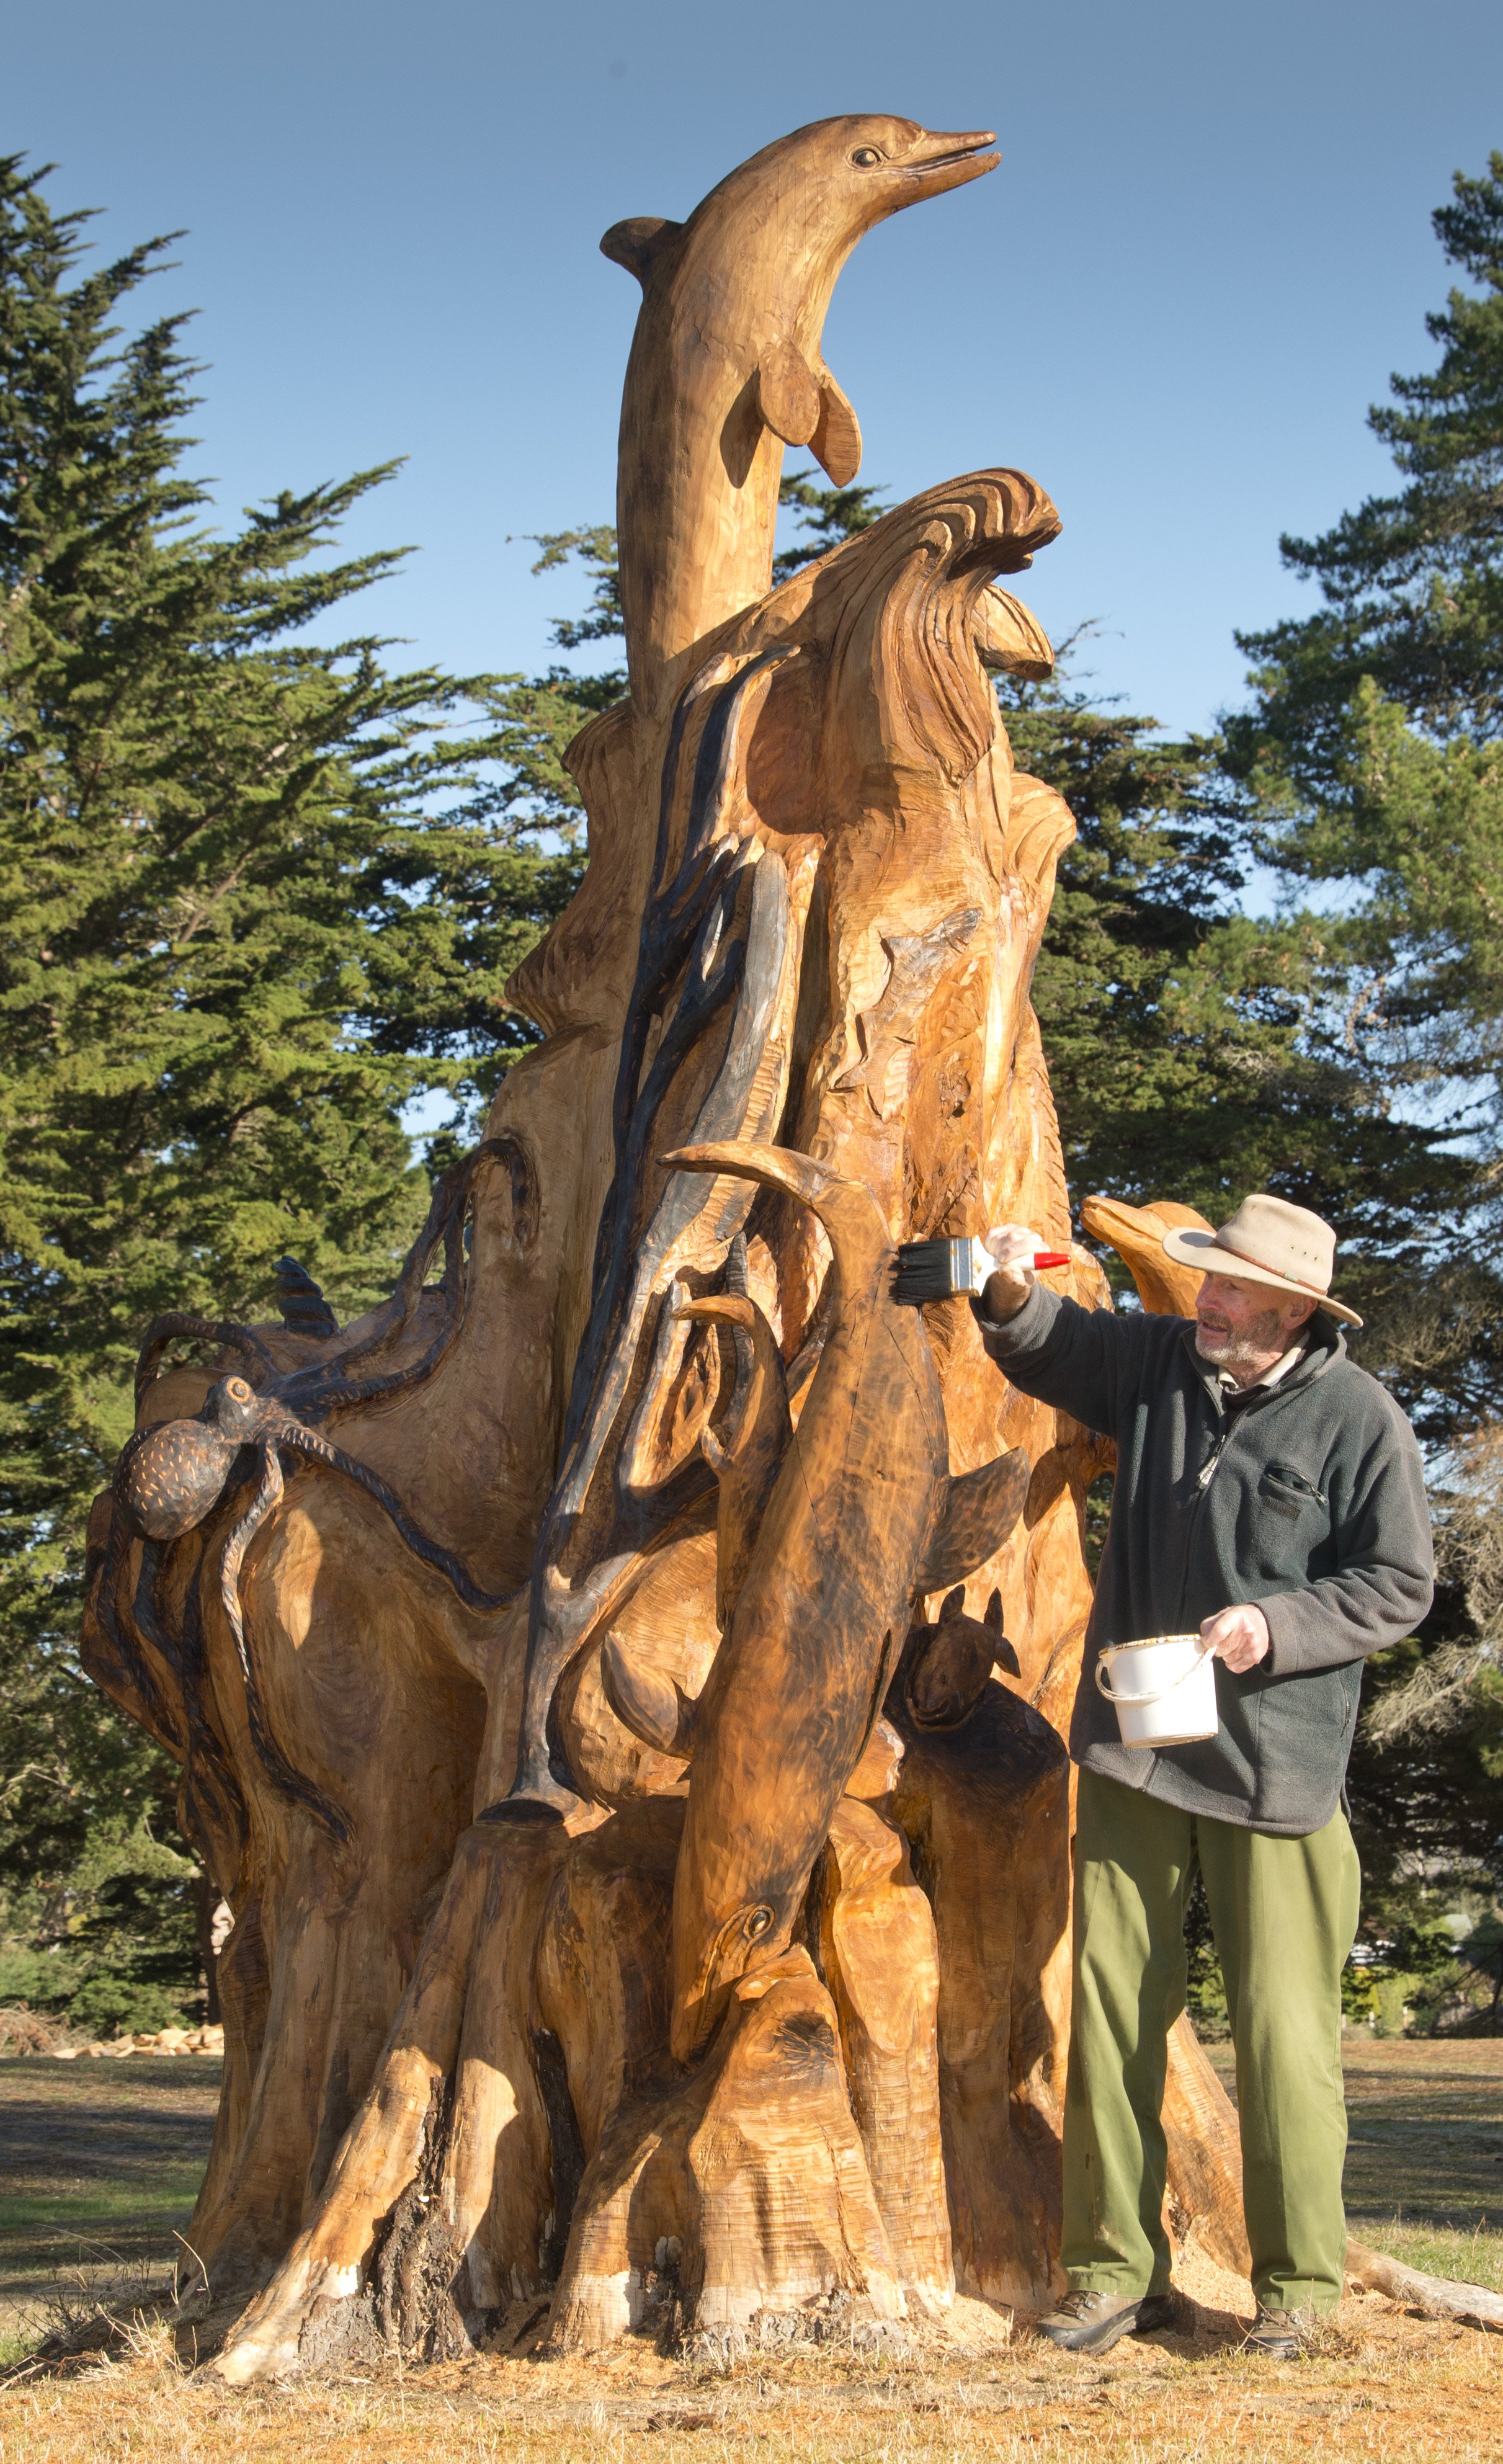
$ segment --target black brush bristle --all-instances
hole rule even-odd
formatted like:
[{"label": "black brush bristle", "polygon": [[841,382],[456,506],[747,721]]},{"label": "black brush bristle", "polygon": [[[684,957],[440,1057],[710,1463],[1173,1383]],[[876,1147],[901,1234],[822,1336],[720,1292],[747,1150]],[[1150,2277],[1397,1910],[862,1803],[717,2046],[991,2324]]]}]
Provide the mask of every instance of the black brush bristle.
[{"label": "black brush bristle", "polygon": [[899,1304],[918,1307],[971,1291],[972,1242],[967,1236],[957,1239],[932,1239],[898,1245],[893,1295]]}]

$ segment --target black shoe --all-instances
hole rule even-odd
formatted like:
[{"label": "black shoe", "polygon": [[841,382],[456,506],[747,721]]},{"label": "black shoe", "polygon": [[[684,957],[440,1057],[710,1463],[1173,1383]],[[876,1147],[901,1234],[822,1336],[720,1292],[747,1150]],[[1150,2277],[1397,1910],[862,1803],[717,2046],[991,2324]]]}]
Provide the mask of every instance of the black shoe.
[{"label": "black shoe", "polygon": [[1093,2290],[1072,2290],[1051,2313],[1036,2321],[1036,2332],[1062,2351],[1103,2353],[1128,2333],[1151,2331],[1169,2324],[1173,2315],[1172,2296],[1156,2295],[1123,2298]]},{"label": "black shoe", "polygon": [[1302,2349],[1302,2322],[1298,2314],[1271,2308],[1259,2302],[1255,2322],[1245,2339],[1243,2349],[1278,2361],[1293,2361],[1298,2358]]},{"label": "black shoe", "polygon": [[1145,2295],[1138,2303],[1137,2322],[1132,2332],[1138,2334],[1152,2333],[1172,2327],[1176,2323],[1177,2308],[1176,2297],[1171,2293]]}]

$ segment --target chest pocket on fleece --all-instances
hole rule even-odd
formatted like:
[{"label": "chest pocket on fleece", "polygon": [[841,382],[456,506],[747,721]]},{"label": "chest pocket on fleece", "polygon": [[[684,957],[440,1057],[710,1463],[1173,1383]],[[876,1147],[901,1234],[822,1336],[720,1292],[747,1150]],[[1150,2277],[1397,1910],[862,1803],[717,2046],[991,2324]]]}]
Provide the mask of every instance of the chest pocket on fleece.
[{"label": "chest pocket on fleece", "polygon": [[1328,1504],[1326,1494],[1295,1468],[1280,1463],[1271,1463],[1264,1470],[1258,1482],[1258,1498],[1278,1514],[1293,1522],[1312,1509],[1323,1509]]}]

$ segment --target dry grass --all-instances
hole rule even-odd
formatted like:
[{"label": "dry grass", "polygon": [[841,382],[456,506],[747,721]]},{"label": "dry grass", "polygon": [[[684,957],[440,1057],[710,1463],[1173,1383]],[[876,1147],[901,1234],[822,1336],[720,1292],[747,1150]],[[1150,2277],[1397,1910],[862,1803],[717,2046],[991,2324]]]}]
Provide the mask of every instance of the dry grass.
[{"label": "dry grass", "polygon": [[[0,2392],[0,2464],[125,2457],[146,2464],[576,2464],[576,2459],[795,2455],[810,2464],[890,2458],[896,2464],[1444,2464],[1503,2457],[1503,2339],[1408,2317],[1378,2298],[1348,2301],[1313,2354],[1290,2366],[1241,2358],[1234,2312],[1251,2307],[1247,2286],[1191,2259],[1182,2276],[1198,2331],[1125,2343],[1102,2361],[1068,2362],[977,2303],[958,2303],[951,2333],[926,2332],[906,2352],[784,2349],[676,2363],[636,2347],[578,2361],[496,2355],[429,2369],[390,2365],[234,2393],[192,2370],[196,2305],[187,2302],[175,2334],[144,2297],[173,2241],[145,2194],[180,2190],[163,2165],[189,2167],[212,2101],[206,2077],[182,2081],[177,2064],[89,2065],[111,2077],[87,2095],[60,2064],[0,2064],[8,2142],[0,2173],[16,2205],[0,2218],[0,2275],[9,2255],[14,2295],[41,2306],[30,2328],[115,2324],[110,2347],[60,2379],[37,2372]],[[1503,2149],[1503,2047],[1358,2044],[1347,2050],[1355,2147],[1348,2188],[1357,2232],[1414,2263],[1492,2282],[1503,2268],[1498,2158]],[[136,2206],[139,2244],[117,2211]]]},{"label": "dry grass", "polygon": [[1348,2303],[1318,2352],[1292,2365],[1242,2359],[1226,2328],[1126,2343],[1102,2361],[1072,2363],[1027,2338],[1009,2345],[998,2321],[961,2350],[936,2338],[910,2358],[833,2352],[752,2355],[724,2366],[677,2365],[634,2350],[570,2362],[487,2358],[428,2369],[397,2368],[233,2394],[182,2369],[166,2331],[139,2328],[132,2352],[66,2382],[20,2383],[0,2398],[0,2464],[73,2464],[77,2457],[137,2457],[144,2464],[608,2464],[616,2457],[798,2456],[808,2464],[881,2459],[941,2464],[1468,2464],[1503,2453],[1503,2341],[1407,2318],[1378,2299]]}]

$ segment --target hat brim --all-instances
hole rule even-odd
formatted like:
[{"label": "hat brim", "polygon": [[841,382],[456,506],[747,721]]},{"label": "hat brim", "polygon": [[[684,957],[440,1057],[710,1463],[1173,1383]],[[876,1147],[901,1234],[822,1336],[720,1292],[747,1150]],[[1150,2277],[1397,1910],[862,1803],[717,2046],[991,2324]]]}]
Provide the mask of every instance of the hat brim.
[{"label": "hat brim", "polygon": [[1205,1272],[1221,1272],[1243,1281],[1253,1282],[1294,1297],[1315,1301],[1315,1305],[1345,1325],[1359,1328],[1364,1324],[1359,1315],[1344,1304],[1251,1263],[1219,1244],[1215,1232],[1191,1228],[1169,1230],[1160,1237],[1163,1249],[1176,1263]]}]

